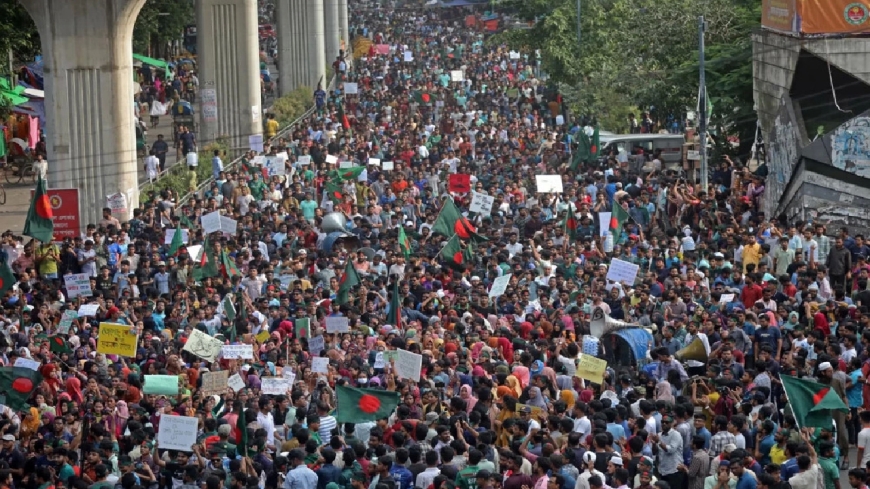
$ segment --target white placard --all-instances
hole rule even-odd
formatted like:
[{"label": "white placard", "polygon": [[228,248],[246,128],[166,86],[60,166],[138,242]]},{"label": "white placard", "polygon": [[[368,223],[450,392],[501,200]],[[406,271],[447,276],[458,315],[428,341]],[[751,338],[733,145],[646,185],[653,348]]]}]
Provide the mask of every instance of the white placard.
[{"label": "white placard", "polygon": [[563,193],[562,179],[561,175],[535,175],[537,191],[537,193]]},{"label": "white placard", "polygon": [[193,354],[210,362],[214,361],[221,352],[223,345],[221,341],[206,334],[199,330],[193,329],[183,349]]},{"label": "white placard", "polygon": [[258,153],[262,153],[264,150],[264,137],[260,133],[256,135],[249,135],[249,149]]},{"label": "white placard", "polygon": [[368,161],[368,165],[380,166],[381,164],[381,160],[377,158],[369,158]]},{"label": "white placard", "polygon": [[461,70],[451,70],[450,73],[451,82],[460,82],[464,81],[464,72]]},{"label": "white placard", "polygon": [[564,116],[560,114],[556,116],[556,125],[564,125],[565,119],[564,121]]},{"label": "white placard", "polygon": [[521,56],[519,52],[514,51],[510,51],[509,56],[510,59],[512,60],[516,60],[520,59]]},{"label": "white placard", "polygon": [[188,255],[192,258],[195,259],[197,258],[199,254],[202,249],[202,245],[192,245],[187,247],[186,246]]},{"label": "white placard", "polygon": [[358,83],[346,82],[343,84],[344,88],[344,93],[348,95],[353,94],[358,94]]},{"label": "white placard", "polygon": [[301,165],[305,166],[310,165],[311,161],[311,155],[302,155],[297,158],[297,162]]},{"label": "white placard", "polygon": [[282,373],[282,376],[292,385],[295,383],[296,375],[295,371],[289,366],[285,366]]},{"label": "white placard", "polygon": [[382,369],[384,368],[386,363],[384,357],[384,353],[382,352],[378,352],[376,353],[375,362],[373,368],[376,369]]},{"label": "white placard", "polygon": [[269,155],[265,159],[264,167],[267,169],[269,177],[276,176],[285,175],[285,160],[281,158],[277,155]]},{"label": "white placard", "polygon": [[225,359],[253,359],[253,345],[224,345],[221,349],[221,357]]},{"label": "white placard", "polygon": [[192,446],[196,444],[199,419],[195,417],[165,415],[160,417],[159,430],[157,434],[157,441],[161,450],[176,450],[188,452],[192,451]]},{"label": "white placard", "polygon": [[122,192],[118,192],[107,196],[107,205],[111,210],[112,214],[124,213],[127,209],[127,203],[126,196]]},{"label": "white placard", "polygon": [[507,274],[509,275],[504,275],[495,279],[489,292],[489,297],[491,298],[498,297],[504,294],[506,289],[509,284],[512,274]]},{"label": "white placard", "polygon": [[22,357],[18,357],[12,366],[16,367],[20,367],[27,368],[37,371],[41,366],[40,362],[30,359]]},{"label": "white placard", "polygon": [[349,318],[340,316],[336,316],[332,317],[325,317],[325,325],[327,333],[344,333],[350,331]]},{"label": "white placard", "polygon": [[281,377],[266,377],[261,379],[261,391],[263,394],[280,395],[286,394],[292,390],[292,384],[288,379]]},{"label": "white placard", "polygon": [[411,51],[404,51],[403,56],[404,63],[405,62],[412,62],[414,58],[413,57],[413,52]]},{"label": "white placard", "polygon": [[635,264],[615,258],[613,258],[608,268],[606,279],[618,283],[624,283],[630,286],[634,283],[639,270],[639,265]]},{"label": "white placard", "polygon": [[250,162],[253,166],[257,166],[261,167],[264,166],[265,162],[265,156],[263,155],[258,155],[253,158]]},{"label": "white placard", "polygon": [[234,393],[246,387],[244,381],[240,375],[237,373],[232,376],[228,378],[227,385],[228,387],[233,389]]},{"label": "white placard", "polygon": [[202,215],[200,218],[200,222],[204,232],[207,234],[210,234],[221,230],[221,226],[220,211],[215,211],[208,214]]},{"label": "white placard", "polygon": [[482,193],[472,192],[473,194],[472,200],[469,208],[470,212],[474,212],[480,214],[490,214],[494,203],[494,197]]},{"label": "white placard", "polygon": [[99,308],[99,304],[84,304],[79,307],[78,313],[78,317],[94,317],[97,315]]},{"label": "white placard", "polygon": [[252,122],[256,123],[260,121],[261,115],[261,111],[260,106],[251,106]]},{"label": "white placard", "polygon": [[220,215],[220,228],[221,232],[226,234],[235,235],[237,230],[237,221],[227,216]]},{"label": "white placard", "polygon": [[328,374],[329,358],[325,357],[313,357],[312,360],[311,371],[315,373],[319,373]]},{"label": "white placard", "polygon": [[408,379],[418,382],[420,381],[422,366],[422,355],[417,354],[400,349],[395,364],[397,377]]},{"label": "white placard", "polygon": [[724,304],[725,304],[729,303],[733,301],[735,297],[735,294],[731,293],[733,294],[722,294],[720,297],[719,303]]},{"label": "white placard", "polygon": [[334,164],[338,163],[338,157],[335,155],[327,155],[326,158],[326,163],[330,164]]},{"label": "white placard", "polygon": [[85,273],[73,274],[64,275],[64,281],[67,292],[67,298],[72,299],[79,297],[89,297],[93,295],[90,285],[90,279],[89,275]]},{"label": "white placard", "polygon": [[364,170],[363,170],[357,178],[358,181],[361,182],[366,182],[368,179],[368,170],[366,169]]},{"label": "white placard", "polygon": [[[168,245],[172,243],[175,235],[176,229],[172,228],[167,228],[165,231],[165,236],[164,243]],[[189,241],[189,230],[185,229],[181,229],[182,243],[186,245]]]},{"label": "white placard", "polygon": [[701,159],[699,151],[688,150],[690,151],[687,151],[687,160],[699,160]]},{"label": "white placard", "polygon": [[344,160],[343,160],[339,162],[339,168],[343,169],[347,168],[351,168],[354,166],[352,161]]},{"label": "white placard", "polygon": [[394,170],[394,162],[392,161],[383,161],[381,165],[382,170],[386,171],[390,171]]},{"label": "white placard", "polygon": [[600,212],[598,213],[600,232],[600,236],[606,236],[610,234],[610,223],[612,212]]},{"label": "white placard", "polygon": [[311,337],[308,341],[309,353],[312,355],[319,356],[321,352],[325,349],[325,341],[322,335]]}]

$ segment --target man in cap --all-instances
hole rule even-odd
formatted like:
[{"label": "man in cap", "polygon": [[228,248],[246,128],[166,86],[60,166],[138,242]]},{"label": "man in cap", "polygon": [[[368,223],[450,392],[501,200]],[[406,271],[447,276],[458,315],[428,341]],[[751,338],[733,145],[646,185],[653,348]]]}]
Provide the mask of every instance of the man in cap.
[{"label": "man in cap", "polygon": [[595,469],[596,453],[588,451],[582,455],[584,471],[579,476],[577,480],[577,484],[575,489],[590,489],[590,478],[594,477],[598,477],[598,480],[602,481],[605,479],[605,475],[601,472]]},{"label": "man in cap", "polygon": [[[834,370],[832,364],[828,361],[824,361],[819,364],[818,379],[820,383],[831,387],[847,406],[848,403],[844,381],[834,374]],[[838,437],[837,442],[839,446],[843,468],[847,468],[847,457],[849,446],[846,425],[845,414],[839,411],[832,411],[832,415],[835,423],[837,433],[843,435]]]}]

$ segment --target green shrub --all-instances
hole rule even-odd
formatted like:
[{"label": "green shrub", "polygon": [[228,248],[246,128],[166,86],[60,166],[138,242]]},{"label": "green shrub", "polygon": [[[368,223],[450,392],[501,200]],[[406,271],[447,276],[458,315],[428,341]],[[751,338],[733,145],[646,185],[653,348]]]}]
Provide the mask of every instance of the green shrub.
[{"label": "green shrub", "polygon": [[288,125],[304,114],[313,104],[313,91],[310,87],[302,86],[279,98],[275,101],[270,110],[275,115],[280,127],[284,127]]}]

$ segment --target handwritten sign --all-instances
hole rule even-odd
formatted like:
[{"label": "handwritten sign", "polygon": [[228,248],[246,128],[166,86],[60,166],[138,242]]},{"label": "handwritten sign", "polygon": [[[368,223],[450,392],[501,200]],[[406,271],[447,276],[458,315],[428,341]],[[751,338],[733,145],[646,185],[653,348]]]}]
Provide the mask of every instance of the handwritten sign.
[{"label": "handwritten sign", "polygon": [[474,192],[469,208],[470,212],[474,212],[480,214],[490,214],[493,206],[495,198],[491,196],[482,193]]},{"label": "handwritten sign", "polygon": [[138,334],[133,334],[133,327],[119,324],[109,323],[100,323],[99,328],[99,335],[97,343],[97,351],[101,353],[118,355],[128,357],[135,357],[138,343]]},{"label": "handwritten sign", "polygon": [[144,378],[143,393],[151,395],[162,395],[173,396],[179,394],[179,377],[176,375],[145,375]]},{"label": "handwritten sign", "polygon": [[537,193],[562,193],[563,191],[562,179],[561,175],[535,175],[536,183]]},{"label": "handwritten sign", "polygon": [[238,373],[237,373],[227,379],[227,386],[233,389],[234,392],[237,392],[245,387],[244,381]]},{"label": "handwritten sign", "polygon": [[195,417],[175,416],[161,416],[157,437],[157,441],[161,450],[176,450],[188,452],[192,451],[192,447],[196,442],[199,419]]},{"label": "handwritten sign", "polygon": [[228,371],[224,370],[225,371],[211,372],[207,372],[202,375],[202,382],[201,391],[206,395],[220,395],[225,394],[228,386]]},{"label": "handwritten sign", "polygon": [[734,301],[735,295],[735,294],[731,293],[733,294],[721,294],[719,303],[723,304],[727,304]]},{"label": "handwritten sign", "polygon": [[607,271],[606,279],[618,283],[624,283],[629,285],[633,284],[639,271],[639,265],[635,264],[615,258],[613,258]]},{"label": "handwritten sign", "polygon": [[212,363],[220,353],[223,345],[221,341],[214,338],[201,331],[194,329],[184,346],[183,350],[191,353]]},{"label": "handwritten sign", "polygon": [[207,234],[220,231],[220,211],[215,211],[201,216],[200,221],[203,231]]},{"label": "handwritten sign", "polygon": [[111,214],[124,214],[127,210],[127,205],[126,196],[121,192],[110,195],[108,195],[106,199],[107,203],[107,207],[111,209]]},{"label": "handwritten sign", "polygon": [[267,377],[261,379],[261,391],[263,394],[278,395],[283,395],[292,389],[292,384],[288,379],[281,377]]},{"label": "handwritten sign", "polygon": [[383,171],[390,171],[394,170],[395,166],[394,161],[383,161],[381,167]]},{"label": "handwritten sign", "polygon": [[301,165],[305,166],[310,165],[311,161],[311,156],[309,155],[300,155],[297,160],[298,164]]},{"label": "handwritten sign", "polygon": [[607,362],[606,361],[587,354],[581,354],[577,364],[576,376],[597,384],[603,383],[604,376],[607,366]]},{"label": "handwritten sign", "polygon": [[296,376],[296,372],[291,368],[293,367],[285,366],[283,372],[282,371],[282,376],[289,381],[291,385],[295,383]]},{"label": "handwritten sign", "polygon": [[317,373],[324,373],[324,374],[328,373],[329,358],[325,357],[312,357],[312,364],[311,371]]},{"label": "handwritten sign", "polygon": [[89,297],[93,295],[90,285],[90,276],[84,272],[79,274],[70,274],[64,275],[64,279],[65,287],[67,291],[67,295],[70,300],[78,297]]},{"label": "handwritten sign", "polygon": [[335,316],[337,317],[325,317],[325,324],[327,333],[344,333],[350,331],[349,318],[345,317]]},{"label": "handwritten sign", "polygon": [[263,135],[258,134],[256,135],[249,135],[249,149],[258,153],[264,152],[264,139]]},{"label": "handwritten sign", "polygon": [[88,317],[88,316],[92,317],[96,316],[99,310],[99,304],[84,304],[80,306],[78,312],[78,316],[81,317]]},{"label": "handwritten sign", "polygon": [[343,85],[344,87],[345,94],[350,95],[354,94],[358,94],[358,84],[356,83],[345,82]]},{"label": "handwritten sign", "polygon": [[409,352],[405,350],[398,350],[398,357],[395,363],[396,371],[396,375],[400,378],[409,379],[418,382],[420,381],[422,366],[422,355]]},{"label": "handwritten sign", "polygon": [[253,359],[253,345],[224,345],[221,349],[221,357],[225,359]]},{"label": "handwritten sign", "polygon": [[40,362],[31,359],[20,357],[16,359],[12,367],[21,367],[30,369],[36,371],[40,368],[41,365]]},{"label": "handwritten sign", "polygon": [[335,155],[327,155],[326,158],[326,163],[330,164],[334,164],[338,163],[338,157]]},{"label": "handwritten sign", "polygon": [[78,317],[78,313],[73,310],[65,310],[58,325],[58,330],[56,331],[60,334],[68,334],[69,330],[74,322]]},{"label": "handwritten sign", "polygon": [[321,352],[325,349],[325,341],[322,335],[310,338],[308,343],[309,351],[312,355],[315,355],[319,356]]},{"label": "handwritten sign", "polygon": [[495,279],[489,292],[489,298],[499,297],[504,294],[511,280],[512,274],[508,274],[502,276]]},{"label": "handwritten sign", "polygon": [[451,70],[450,73],[451,82],[460,82],[464,81],[464,72],[461,70]]}]

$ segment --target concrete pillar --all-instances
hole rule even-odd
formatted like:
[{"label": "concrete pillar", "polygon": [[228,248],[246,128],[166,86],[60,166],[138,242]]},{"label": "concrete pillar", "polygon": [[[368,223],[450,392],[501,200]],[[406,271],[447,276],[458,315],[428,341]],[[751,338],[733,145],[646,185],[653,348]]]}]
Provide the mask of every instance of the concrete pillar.
[{"label": "concrete pillar", "polygon": [[350,37],[348,18],[348,0],[338,0],[339,27],[340,31],[340,41],[344,46],[346,62],[349,63],[353,60],[353,50]]},{"label": "concrete pillar", "polygon": [[308,53],[310,70],[308,86],[313,89],[316,89],[318,82],[322,82],[325,88],[327,84],[326,75],[326,66],[327,62],[326,53],[326,40],[324,24],[324,2],[333,0],[306,0],[307,6],[308,25],[310,26],[309,35],[309,48]]},{"label": "concrete pillar", "polygon": [[248,147],[248,136],[262,133],[262,115],[260,83],[257,4],[257,0],[197,0],[197,43],[201,109],[198,138],[201,146],[220,137],[228,137],[231,148]]},{"label": "concrete pillar", "polygon": [[[47,178],[50,188],[79,188],[81,224],[97,223],[102,216],[101,209],[106,207],[106,196],[121,192],[138,207],[138,168],[136,150],[132,55],[132,33],[135,21],[145,0],[105,0],[98,2],[87,0],[20,0],[34,20],[40,35],[44,65],[46,104],[46,135],[49,166]],[[128,215],[115,215],[121,220],[129,219]]]},{"label": "concrete pillar", "polygon": [[[325,58],[327,65],[331,66],[339,54],[340,49],[341,30],[339,8],[340,10],[340,0],[323,0],[324,4],[324,19],[326,54]],[[324,83],[324,89],[328,83],[328,79]]]},{"label": "concrete pillar", "polygon": [[282,96],[308,83],[307,67],[308,61],[307,39],[305,35],[307,20],[305,13],[306,4],[305,0],[277,0],[276,5],[278,48],[279,92]]}]

